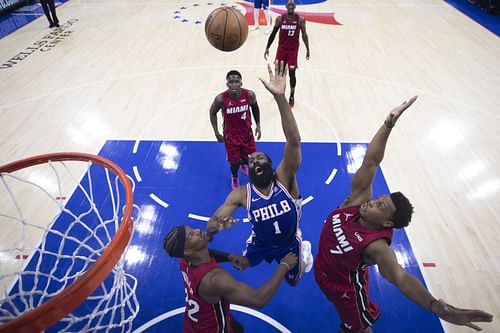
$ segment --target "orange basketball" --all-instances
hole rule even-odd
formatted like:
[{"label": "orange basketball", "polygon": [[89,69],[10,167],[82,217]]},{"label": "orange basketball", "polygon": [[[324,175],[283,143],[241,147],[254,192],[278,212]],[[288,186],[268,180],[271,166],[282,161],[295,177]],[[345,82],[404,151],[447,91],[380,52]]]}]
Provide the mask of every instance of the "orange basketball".
[{"label": "orange basketball", "polygon": [[246,19],[239,11],[234,8],[223,6],[212,11],[206,20],[205,25],[205,33],[208,40],[214,47],[222,51],[234,51],[243,45],[248,35],[248,24]]}]

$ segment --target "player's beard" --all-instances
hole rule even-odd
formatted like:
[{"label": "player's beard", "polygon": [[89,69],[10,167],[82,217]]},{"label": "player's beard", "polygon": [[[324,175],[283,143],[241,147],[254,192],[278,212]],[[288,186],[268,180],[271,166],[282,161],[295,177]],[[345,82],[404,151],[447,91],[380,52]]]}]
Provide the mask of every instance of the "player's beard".
[{"label": "player's beard", "polygon": [[271,163],[265,163],[259,166],[262,170],[262,173],[259,175],[256,174],[256,167],[250,168],[249,173],[250,182],[255,186],[258,188],[265,188],[270,185],[274,177],[274,170]]}]

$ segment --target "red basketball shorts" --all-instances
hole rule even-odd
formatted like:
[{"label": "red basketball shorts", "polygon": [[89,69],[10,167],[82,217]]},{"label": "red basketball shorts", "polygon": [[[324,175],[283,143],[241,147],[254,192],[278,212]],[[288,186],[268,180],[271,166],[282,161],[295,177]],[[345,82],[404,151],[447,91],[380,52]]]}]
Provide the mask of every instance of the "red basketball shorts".
[{"label": "red basketball shorts", "polygon": [[364,269],[348,273],[350,275],[349,280],[352,283],[342,284],[336,283],[320,269],[315,264],[314,268],[315,278],[320,288],[326,296],[334,305],[341,319],[341,326],[345,332],[357,332],[365,328],[372,326],[374,322],[378,319],[380,312],[379,307],[374,303],[369,301],[368,286],[368,271]]},{"label": "red basketball shorts", "polygon": [[290,68],[294,69],[298,68],[298,64],[297,60],[298,54],[298,48],[294,49],[287,49],[278,47],[277,53],[276,56],[276,60],[280,61],[284,61],[288,66],[289,70]]},{"label": "red basketball shorts", "polygon": [[237,138],[229,136],[226,136],[224,141],[227,154],[227,159],[229,163],[234,163],[238,162],[242,159],[248,159],[248,156],[256,151],[256,145],[252,132],[250,135],[245,138]]}]

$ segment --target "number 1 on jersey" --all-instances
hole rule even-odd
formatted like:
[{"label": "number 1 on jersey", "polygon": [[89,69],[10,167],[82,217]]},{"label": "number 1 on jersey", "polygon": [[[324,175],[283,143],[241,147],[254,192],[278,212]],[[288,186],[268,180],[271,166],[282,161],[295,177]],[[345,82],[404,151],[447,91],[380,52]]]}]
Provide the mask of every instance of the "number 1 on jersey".
[{"label": "number 1 on jersey", "polygon": [[280,230],[278,221],[275,221],[273,224],[273,225],[275,229],[275,234],[281,234],[281,230]]}]

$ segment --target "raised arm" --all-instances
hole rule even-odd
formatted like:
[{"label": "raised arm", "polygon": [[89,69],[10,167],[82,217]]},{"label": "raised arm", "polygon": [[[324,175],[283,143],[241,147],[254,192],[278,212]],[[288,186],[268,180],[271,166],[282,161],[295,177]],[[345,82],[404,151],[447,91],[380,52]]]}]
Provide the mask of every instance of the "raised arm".
[{"label": "raised arm", "polygon": [[220,133],[218,127],[217,118],[217,114],[219,111],[223,106],[223,98],[222,94],[218,94],[215,98],[210,108],[210,119],[213,130],[218,142],[222,142],[224,141],[224,137]]},{"label": "raised arm", "polygon": [[306,47],[306,60],[309,60],[310,56],[309,42],[308,37],[306,30],[306,22],[304,17],[300,17],[299,19],[300,27],[302,34],[302,38],[304,43]]},{"label": "raised arm", "polygon": [[275,64],[275,76],[269,64],[268,69],[270,78],[268,83],[260,79],[268,91],[272,93],[277,103],[280,114],[282,127],[286,140],[283,159],[276,170],[277,177],[289,189],[293,190],[296,186],[295,174],[301,163],[301,139],[298,127],[295,118],[285,97],[287,67],[283,62]]},{"label": "raised arm", "polygon": [[207,227],[206,231],[210,234],[213,235],[221,231],[230,227],[235,224],[237,220],[230,217],[238,207],[246,205],[246,186],[241,186],[231,191],[227,197],[224,203],[218,208],[210,219],[207,223]]},{"label": "raised arm", "polygon": [[260,111],[255,93],[250,90],[248,91],[251,105],[252,113],[256,126],[255,133],[255,137],[258,141],[261,137],[260,116]]},{"label": "raised arm", "polygon": [[199,290],[200,295],[207,301],[211,303],[216,303],[222,296],[231,302],[229,303],[260,308],[266,305],[277,290],[281,282],[289,270],[293,268],[297,263],[297,258],[295,254],[289,253],[281,261],[271,278],[260,287],[256,289],[244,283],[236,281],[228,272],[222,269],[213,270],[204,277],[200,285]]},{"label": "raised arm", "polygon": [[368,260],[378,265],[379,270],[383,277],[393,284],[408,298],[425,309],[435,314],[440,318],[446,321],[458,325],[467,326],[478,330],[482,330],[477,326],[472,322],[489,322],[493,319],[492,315],[480,310],[475,310],[459,309],[447,304],[442,300],[436,300],[420,282],[417,278],[405,271],[398,263],[395,254],[385,240],[377,240],[369,245],[364,251],[364,255]]},{"label": "raised arm", "polygon": [[351,192],[347,199],[342,205],[342,207],[362,204],[370,199],[372,194],[372,183],[378,166],[383,159],[388,138],[394,126],[401,114],[413,104],[418,96],[414,96],[408,101],[392,109],[382,125],[372,139],[368,147],[362,164],[353,177],[351,183]]},{"label": "raised arm", "polygon": [[264,56],[265,60],[267,60],[269,53],[269,49],[271,46],[275,38],[275,37],[279,30],[281,25],[281,16],[277,16],[279,17],[276,17],[275,22],[272,33],[270,34],[266,47]]}]

